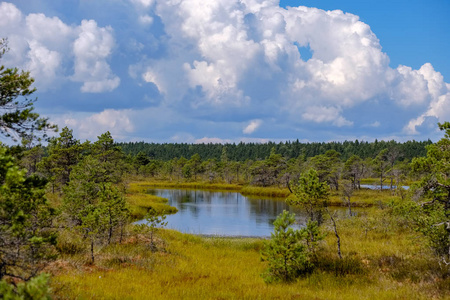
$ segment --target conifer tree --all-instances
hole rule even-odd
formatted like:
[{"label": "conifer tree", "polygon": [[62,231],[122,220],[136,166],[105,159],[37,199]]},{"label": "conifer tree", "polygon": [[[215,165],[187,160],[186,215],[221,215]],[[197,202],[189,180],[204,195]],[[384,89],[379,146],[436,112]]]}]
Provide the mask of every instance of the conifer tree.
[{"label": "conifer tree", "polygon": [[[16,68],[6,68],[0,64],[0,134],[12,138],[15,142],[19,139],[25,139],[31,141],[35,139],[38,132],[42,133],[42,138],[47,138],[46,131],[52,131],[56,130],[56,126],[49,123],[47,118],[40,117],[38,113],[34,112],[34,102],[37,100],[28,98],[37,90],[31,86],[34,81],[29,72],[20,71]],[[7,44],[7,39],[3,38],[0,41],[0,59],[9,50]]]},{"label": "conifer tree", "polygon": [[35,175],[27,177],[26,170],[20,169],[12,156],[7,154],[6,148],[0,147],[0,273],[0,280],[6,276],[28,280],[37,274],[55,254],[53,246],[56,240],[56,234],[52,227],[52,223],[56,213],[50,206],[45,197],[45,180]]},{"label": "conifer tree", "polygon": [[266,282],[283,281],[290,281],[296,278],[296,277],[309,271],[312,266],[309,260],[307,249],[303,243],[304,237],[304,231],[295,230],[291,227],[295,222],[295,214],[292,214],[287,211],[283,211],[274,223],[274,231],[271,235],[271,239],[265,242],[264,248],[261,252],[261,259],[268,262],[268,268],[266,272],[262,274],[263,277]]}]

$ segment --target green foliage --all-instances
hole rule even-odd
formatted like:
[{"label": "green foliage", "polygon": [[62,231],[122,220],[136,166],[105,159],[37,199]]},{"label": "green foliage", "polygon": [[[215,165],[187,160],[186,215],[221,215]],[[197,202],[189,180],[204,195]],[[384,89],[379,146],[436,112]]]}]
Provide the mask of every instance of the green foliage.
[{"label": "green foliage", "polygon": [[1,146],[0,151],[0,273],[0,279],[7,276],[28,280],[44,267],[46,262],[54,257],[53,246],[56,240],[56,235],[52,227],[52,222],[55,216],[55,210],[51,208],[45,197],[44,189],[47,181],[34,175],[26,178],[26,170],[19,169],[14,158],[6,154],[6,149]]},{"label": "green foliage", "polygon": [[290,198],[287,200],[288,204],[293,205],[300,206],[306,210],[311,220],[316,221],[320,224],[321,223],[322,211],[323,207],[325,206],[329,196],[329,186],[324,182],[320,182],[318,174],[314,169],[310,169],[301,176],[298,183],[294,188],[295,198]]},{"label": "green foliage", "polygon": [[[128,221],[130,213],[123,194],[123,190],[117,184],[121,182],[123,173],[125,168],[122,161],[124,157],[120,149],[116,147],[109,132],[102,134],[92,146],[79,147],[78,141],[73,141],[70,131],[63,129],[70,142],[67,147],[60,149],[69,157],[74,156],[81,161],[73,167],[69,174],[69,179],[64,187],[63,208],[69,226],[80,233],[84,239],[90,242],[91,254],[91,259],[94,263],[94,245],[100,243],[111,243],[114,233],[120,229],[120,239],[122,239],[123,228]],[[91,153],[81,158],[82,149]],[[55,145],[60,144],[55,141]]]},{"label": "green foliage", "polygon": [[338,181],[340,176],[340,153],[335,150],[329,150],[324,154],[315,156],[310,159],[311,162],[317,172],[318,177],[320,182],[326,182],[337,190],[339,189],[339,185]]},{"label": "green foliage", "polygon": [[6,300],[51,300],[51,290],[49,286],[49,280],[50,276],[47,274],[42,274],[33,278],[27,282],[23,282],[19,283],[16,287],[4,281],[0,281],[0,298]]},{"label": "green foliage", "polygon": [[420,204],[420,208],[415,220],[418,225],[419,230],[427,236],[432,247],[446,265],[450,265],[450,122],[439,124],[440,129],[445,131],[445,136],[435,144],[428,146],[427,151],[427,156],[424,158],[417,158],[413,160],[411,164],[413,172],[422,175],[422,180],[416,186],[415,191],[426,201]]},{"label": "green foliage", "polygon": [[[197,153],[205,160],[214,159],[221,162],[221,157],[226,157],[226,161],[235,161],[244,162],[247,160],[263,160],[270,156],[273,147],[276,153],[287,159],[296,159],[301,156],[305,158],[308,158],[324,154],[330,150],[335,150],[341,154],[341,159],[344,161],[353,155],[357,155],[363,159],[374,158],[382,149],[397,147],[403,155],[402,159],[410,160],[415,157],[425,156],[426,152],[425,146],[432,144],[432,140],[424,141],[408,141],[404,143],[400,143],[393,140],[389,141],[361,142],[357,140],[353,141],[335,142],[324,142],[302,143],[297,140],[277,143],[272,142],[262,143],[215,144],[210,143],[206,144],[190,144],[184,143],[178,144],[166,143],[162,144],[141,142],[118,143],[125,153],[134,156],[141,152],[156,160],[168,161],[175,158],[186,157],[190,157]],[[226,149],[225,156],[223,156],[223,149]]]},{"label": "green foliage", "polygon": [[365,165],[363,160],[357,155],[352,155],[345,163],[343,169],[343,178],[351,180],[353,188],[354,189],[359,188],[360,186],[360,182],[365,170],[367,169],[367,166]]},{"label": "green foliage", "polygon": [[101,161],[91,155],[87,155],[73,170],[70,176],[70,181],[64,190],[63,207],[66,216],[70,226],[79,231],[85,239],[89,240],[91,245],[91,255],[92,261],[94,260],[93,249],[96,242],[102,243],[106,241],[110,243],[115,230],[124,226],[129,216],[129,211],[122,192],[110,182],[113,180],[111,166],[106,162]]},{"label": "green foliage", "polygon": [[82,144],[73,137],[73,131],[66,127],[64,127],[59,136],[51,139],[48,146],[48,157],[43,158],[41,162],[38,165],[39,170],[49,178],[53,185],[61,188],[69,182],[72,168],[81,160],[83,151],[87,148],[87,144]]},{"label": "green foliage", "polygon": [[301,229],[302,234],[306,243],[309,253],[315,257],[316,257],[319,244],[319,242],[323,240],[328,235],[326,234],[321,231],[317,221],[313,221],[309,218],[305,227]]},{"label": "green foliage", "polygon": [[163,211],[162,213],[158,213],[155,209],[152,208],[151,207],[145,217],[145,223],[139,224],[140,225],[135,225],[135,231],[141,233],[149,233],[150,235],[150,247],[152,251],[156,251],[157,249],[156,244],[154,238],[154,234],[157,232],[158,228],[159,228],[167,226],[167,222],[165,222],[166,216]]},{"label": "green foliage", "polygon": [[[28,99],[37,89],[31,87],[35,79],[30,77],[30,72],[20,71],[16,68],[5,68],[2,64],[0,67],[0,107],[1,111],[0,118],[0,134],[11,138],[16,141],[18,138],[25,139],[30,141],[36,138],[36,131],[43,133],[43,138],[47,138],[46,130],[56,130],[56,126],[50,124],[46,118],[40,118],[39,114],[34,111],[34,105],[35,99]],[[8,49],[6,39],[0,39],[0,59]]]},{"label": "green foliage", "polygon": [[287,281],[292,281],[297,277],[310,271],[313,267],[309,259],[309,255],[307,249],[302,241],[305,237],[305,231],[299,230],[295,230],[291,227],[295,222],[295,215],[285,211],[274,221],[274,231],[271,235],[271,239],[265,242],[264,247],[261,252],[261,259],[268,262],[268,268],[266,272],[261,274],[266,282]]}]

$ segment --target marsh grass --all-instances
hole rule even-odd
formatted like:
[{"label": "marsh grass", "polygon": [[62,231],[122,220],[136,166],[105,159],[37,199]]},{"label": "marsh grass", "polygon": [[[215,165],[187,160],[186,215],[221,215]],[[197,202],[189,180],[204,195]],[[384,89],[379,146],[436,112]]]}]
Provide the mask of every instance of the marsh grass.
[{"label": "marsh grass", "polygon": [[[204,182],[178,182],[156,181],[149,181],[143,180],[130,183],[129,185],[128,192],[134,194],[145,193],[153,188],[184,189],[198,189],[214,191],[233,191],[238,192],[247,197],[269,197],[278,200],[285,201],[286,198],[295,197],[287,188],[271,187],[244,186],[233,184],[208,183]],[[394,199],[398,199],[398,196],[392,195],[392,191],[388,190],[379,190],[362,189],[358,190],[355,190],[351,198],[352,206],[357,207],[364,207],[385,205]],[[329,198],[328,205],[333,206],[346,206],[339,191],[332,190]]]},{"label": "marsh grass", "polygon": [[[357,207],[383,206],[384,206],[393,200],[399,199],[399,197],[392,194],[392,191],[388,190],[381,190],[361,189],[359,190],[354,190],[353,194],[351,198],[351,205]],[[329,203],[330,206],[346,206],[342,198],[341,192],[333,190],[330,194]]]},{"label": "marsh grass", "polygon": [[[342,260],[337,257],[336,240],[330,225],[325,219],[325,229],[328,233],[314,262],[316,268],[312,273],[291,283],[265,284],[261,276],[267,265],[260,260],[260,253],[265,240],[256,238],[239,238],[205,237],[180,233],[172,230],[159,230],[156,235],[157,251],[151,251],[149,238],[132,230],[132,224],[127,230],[127,236],[121,244],[114,244],[100,248],[96,256],[96,265],[90,265],[82,251],[69,251],[62,257],[51,283],[56,299],[444,299],[450,296],[450,280],[425,244],[422,237],[410,229],[407,223],[393,216],[387,203],[393,199],[391,194],[378,191],[363,190],[355,192],[352,200],[370,207],[353,217],[343,217],[336,222],[341,238]],[[130,186],[128,199],[136,207],[149,207],[157,204],[166,205],[164,199],[145,194],[150,186],[146,184],[138,183]],[[331,194],[338,201],[339,194]]]},{"label": "marsh grass", "polygon": [[127,190],[126,199],[130,207],[131,217],[135,220],[139,220],[144,218],[147,213],[150,209],[154,209],[158,213],[171,214],[177,212],[177,209],[167,204],[168,199],[147,193],[150,187],[139,183],[130,183]]},{"label": "marsh grass", "polygon": [[143,180],[135,181],[130,183],[130,187],[137,190],[141,189],[158,188],[169,188],[192,189],[216,190],[221,191],[240,191],[242,188],[242,186],[237,184],[213,183],[205,182],[184,182],[162,181],[151,180],[141,179]]},{"label": "marsh grass", "polygon": [[291,193],[290,192],[287,188],[271,187],[264,187],[248,186],[244,186],[240,191],[241,195],[258,196],[272,197],[279,198],[284,198],[288,197]]},{"label": "marsh grass", "polygon": [[[61,273],[53,278],[52,283],[57,298],[76,299],[239,299],[287,299],[294,298],[317,299],[417,299],[446,298],[449,289],[432,255],[418,240],[413,232],[402,228],[387,235],[379,224],[365,235],[362,229],[359,216],[338,221],[342,242],[343,259],[339,260],[336,253],[334,236],[330,233],[324,241],[313,273],[288,284],[265,284],[261,276],[266,266],[260,259],[260,251],[263,246],[263,239],[204,237],[180,233],[172,230],[160,230],[157,235],[160,243],[159,251],[152,252],[145,238],[131,235],[124,243],[104,247],[97,256],[98,264],[94,267],[81,269],[77,272],[68,271]],[[378,217],[384,213],[374,207],[372,212]],[[392,227],[396,220],[390,220]]]}]

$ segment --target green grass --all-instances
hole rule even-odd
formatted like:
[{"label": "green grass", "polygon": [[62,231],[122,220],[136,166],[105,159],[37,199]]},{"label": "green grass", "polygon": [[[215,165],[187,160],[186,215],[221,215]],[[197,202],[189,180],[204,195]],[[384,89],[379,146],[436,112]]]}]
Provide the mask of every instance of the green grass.
[{"label": "green grass", "polygon": [[239,191],[242,195],[251,196],[263,196],[267,197],[284,198],[288,197],[291,193],[290,192],[287,188],[269,187],[261,187],[249,186],[245,186]]},{"label": "green grass", "polygon": [[448,283],[435,274],[436,263],[430,254],[424,247],[414,243],[413,234],[404,230],[385,235],[383,230],[371,230],[366,237],[358,225],[359,219],[339,223],[343,248],[344,260],[339,262],[335,253],[335,242],[333,234],[329,234],[323,246],[320,263],[313,273],[292,283],[266,284],[260,276],[266,265],[260,261],[260,250],[263,244],[261,239],[206,238],[180,233],[170,230],[159,230],[159,251],[153,253],[147,245],[148,241],[131,236],[126,243],[103,248],[98,255],[96,266],[84,265],[74,267],[73,264],[53,278],[52,286],[57,298],[74,299],[263,299],[289,299],[293,298],[318,299],[420,299],[443,298],[448,295],[448,288],[442,288]]},{"label": "green grass", "polygon": [[[124,242],[96,248],[96,264],[91,266],[86,250],[76,252],[77,241],[68,233],[62,236],[60,245],[64,247],[64,240],[72,241],[66,247],[74,245],[75,252],[70,248],[47,270],[53,273],[51,284],[56,299],[450,299],[450,280],[426,245],[422,236],[411,230],[406,222],[391,215],[387,203],[394,198],[389,191],[356,190],[352,200],[369,207],[355,217],[342,217],[336,221],[341,240],[342,260],[337,257],[336,239],[329,221],[324,222],[323,229],[328,233],[321,245],[314,272],[291,283],[265,284],[261,276],[267,265],[259,259],[263,243],[263,239],[204,237],[180,233],[172,230],[159,230],[156,234],[157,251],[152,251],[149,236],[132,230],[133,224],[128,228]],[[147,182],[136,182],[129,186],[127,200],[135,207],[147,208],[153,205],[167,205],[164,198],[145,194],[152,185]],[[340,199],[338,193],[332,193],[331,199],[337,203]]]},{"label": "green grass", "polygon": [[147,214],[148,210],[152,208],[158,213],[172,214],[177,212],[177,209],[167,204],[168,199],[149,194],[147,194],[148,187],[142,185],[138,183],[130,183],[127,191],[126,198],[127,202],[130,206],[131,214],[132,218],[136,220],[143,219],[146,214]]}]

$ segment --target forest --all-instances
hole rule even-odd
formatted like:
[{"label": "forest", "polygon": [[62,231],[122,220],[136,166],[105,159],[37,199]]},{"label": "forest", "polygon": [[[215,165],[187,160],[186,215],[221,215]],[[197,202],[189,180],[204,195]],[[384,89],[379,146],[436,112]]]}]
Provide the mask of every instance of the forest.
[{"label": "forest", "polygon": [[[255,144],[172,144],[116,143],[109,131],[99,135],[95,141],[81,141],[75,138],[72,129],[66,127],[59,129],[34,111],[32,80],[28,72],[1,66],[0,71],[0,104],[2,108],[0,135],[15,139],[15,145],[0,145],[0,298],[5,299],[272,299],[302,298],[327,299],[445,299],[450,297],[450,122],[437,124],[443,137],[436,143],[429,141],[400,143],[395,141],[307,143],[294,142]],[[189,234],[166,228],[169,216],[180,213],[168,200],[151,193],[153,188],[208,190],[239,193],[253,198],[267,197],[274,206],[284,203],[301,210],[304,220],[286,210],[275,218],[271,237],[232,237]],[[0,57],[7,50],[3,39],[0,45]]]},{"label": "forest", "polygon": [[340,153],[341,159],[346,160],[352,155],[356,155],[364,159],[369,158],[373,158],[382,150],[388,148],[396,148],[401,154],[400,160],[411,160],[415,157],[426,155],[426,146],[432,144],[431,140],[423,141],[408,141],[404,143],[397,142],[393,140],[387,141],[362,142],[358,141],[302,143],[297,139],[296,141],[289,141],[277,143],[271,142],[263,143],[215,144],[204,144],[170,143],[162,144],[139,142],[117,143],[126,154],[137,155],[140,151],[152,159],[165,161],[183,157],[188,158],[197,153],[203,160],[212,159],[220,160],[222,154],[223,148],[226,148],[228,158],[233,161],[258,160],[262,160],[268,157],[273,149],[279,154],[288,159],[302,156],[307,158],[323,154],[329,150],[334,150]]}]

